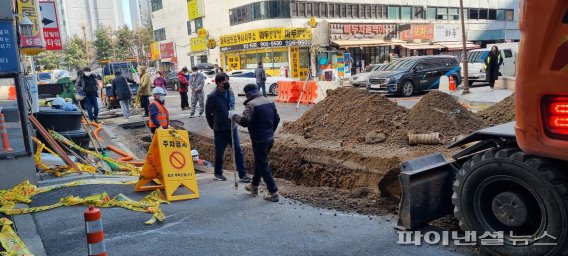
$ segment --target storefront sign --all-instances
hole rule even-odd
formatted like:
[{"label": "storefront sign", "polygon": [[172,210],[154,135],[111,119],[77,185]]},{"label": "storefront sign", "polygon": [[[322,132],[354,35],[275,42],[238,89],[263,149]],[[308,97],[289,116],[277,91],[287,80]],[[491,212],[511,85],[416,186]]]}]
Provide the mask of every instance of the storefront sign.
[{"label": "storefront sign", "polygon": [[217,43],[215,39],[208,39],[207,42],[207,48],[209,49],[213,49],[217,47]]},{"label": "storefront sign", "polygon": [[393,23],[391,24],[358,24],[330,23],[330,40],[341,40],[364,39],[380,39],[378,40],[398,38],[398,25]]},{"label": "storefront sign", "polygon": [[11,21],[0,21],[0,73],[19,72],[19,61],[17,55],[18,49],[16,45],[16,39],[14,31],[13,24]]},{"label": "storefront sign", "polygon": [[207,36],[207,30],[203,28],[198,29],[198,33],[197,31],[199,37],[202,38],[206,38]]},{"label": "storefront sign", "polygon": [[351,74],[351,64],[352,66],[351,57],[351,53],[347,52],[344,55],[344,71],[345,75],[350,76]]},{"label": "storefront sign", "polygon": [[240,33],[222,36],[220,38],[220,46],[222,52],[240,50],[275,47],[304,46],[310,46],[312,35],[310,28],[268,28],[266,29],[261,29],[248,31]]},{"label": "storefront sign", "polygon": [[207,50],[207,39],[199,37],[195,37],[197,38],[190,38],[190,51],[193,52],[202,52]]},{"label": "storefront sign", "polygon": [[34,55],[39,54],[45,47],[45,43],[43,37],[43,33],[41,33],[41,26],[40,22],[38,5],[37,0],[18,0],[18,13],[23,14],[22,16],[19,16],[19,23],[21,24],[23,20],[24,15],[33,23],[32,32],[30,36],[21,35],[21,47],[25,54]]},{"label": "storefront sign", "polygon": [[62,43],[56,9],[56,2],[41,2],[39,3],[43,26],[43,35],[45,40],[46,46],[46,50],[62,50]]},{"label": "storefront sign", "polygon": [[432,40],[434,36],[434,28],[432,24],[405,24],[407,25],[402,25],[399,27],[400,33],[400,39],[403,40],[407,41],[418,40]]},{"label": "storefront sign", "polygon": [[161,43],[160,46],[160,55],[161,59],[169,59],[173,57],[175,57],[175,49],[173,41],[168,43]]},{"label": "storefront sign", "polygon": [[338,76],[340,77],[344,77],[345,75],[345,70],[344,55],[342,54],[337,54]]},{"label": "storefront sign", "polygon": [[150,48],[151,60],[159,60],[160,58],[160,43],[158,42],[154,42],[150,44]]},{"label": "storefront sign", "polygon": [[228,71],[236,70],[240,70],[241,69],[240,60],[240,56],[236,55],[234,56],[229,56],[227,57]]},{"label": "storefront sign", "polygon": [[468,40],[474,41],[489,40],[503,40],[504,38],[504,30],[469,30],[468,33]]},{"label": "storefront sign", "polygon": [[187,1],[188,9],[188,16],[189,20],[193,20],[204,16],[203,0],[189,0]]},{"label": "storefront sign", "polygon": [[462,32],[461,25],[457,24],[437,24],[435,25],[434,34],[434,41],[439,42],[450,42],[461,41],[462,39]]},{"label": "storefront sign", "polygon": [[300,78],[301,74],[300,73],[300,49],[296,47],[292,47],[291,49],[290,47],[290,54],[291,76],[294,78]]}]

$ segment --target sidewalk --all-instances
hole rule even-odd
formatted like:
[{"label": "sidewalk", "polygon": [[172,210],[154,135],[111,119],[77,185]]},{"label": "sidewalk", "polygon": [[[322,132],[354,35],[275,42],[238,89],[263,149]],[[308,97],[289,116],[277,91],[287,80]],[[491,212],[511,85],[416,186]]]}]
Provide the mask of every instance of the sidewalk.
[{"label": "sidewalk", "polygon": [[463,94],[463,87],[460,87],[457,92],[450,93],[458,102],[471,108],[475,111],[489,107],[503,100],[513,94],[514,90],[504,89],[496,89],[492,90],[487,85],[482,87],[478,87],[470,88],[470,94]]}]

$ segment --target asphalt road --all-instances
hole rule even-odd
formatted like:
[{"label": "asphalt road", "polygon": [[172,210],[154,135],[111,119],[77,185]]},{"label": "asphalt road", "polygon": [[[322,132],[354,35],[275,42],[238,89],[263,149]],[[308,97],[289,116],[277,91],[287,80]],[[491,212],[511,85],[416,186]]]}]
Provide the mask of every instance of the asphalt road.
[{"label": "asphalt road", "polygon": [[[223,182],[213,181],[210,174],[199,174],[200,199],[176,202],[161,206],[167,216],[165,222],[147,226],[143,223],[150,218],[150,214],[134,212],[120,208],[102,209],[107,251],[109,255],[397,255],[473,255],[470,248],[461,248],[450,246],[413,246],[397,244],[398,234],[393,228],[395,220],[393,216],[382,217],[340,213],[332,210],[314,208],[297,202],[282,198],[280,203],[269,203],[259,197],[254,198],[247,194],[242,185],[235,191],[231,182]],[[48,255],[87,255],[83,215],[86,206],[76,206],[55,209],[33,214],[40,235]],[[137,201],[148,193],[135,193],[132,186],[116,185],[91,185],[58,190],[34,197],[32,206],[51,204],[68,195],[85,196],[106,191],[112,198],[120,192]]]}]

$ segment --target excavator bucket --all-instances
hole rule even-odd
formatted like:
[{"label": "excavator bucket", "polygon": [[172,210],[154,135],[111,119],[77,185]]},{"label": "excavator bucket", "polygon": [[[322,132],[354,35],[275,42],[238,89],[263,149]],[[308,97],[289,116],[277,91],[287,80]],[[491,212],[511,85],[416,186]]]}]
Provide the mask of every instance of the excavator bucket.
[{"label": "excavator bucket", "polygon": [[402,195],[399,207],[399,217],[397,229],[404,230],[411,230],[453,212],[452,197],[452,186],[457,170],[443,154],[438,153],[436,154],[405,162],[401,164],[401,169],[400,180],[402,191]]}]

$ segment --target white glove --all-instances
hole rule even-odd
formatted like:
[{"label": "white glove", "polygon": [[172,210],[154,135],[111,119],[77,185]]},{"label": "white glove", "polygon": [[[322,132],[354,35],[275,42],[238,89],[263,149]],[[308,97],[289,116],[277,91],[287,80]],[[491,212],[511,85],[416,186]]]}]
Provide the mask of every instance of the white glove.
[{"label": "white glove", "polygon": [[229,119],[232,120],[233,120],[236,115],[237,117],[237,113],[233,110],[230,110],[228,116]]}]

